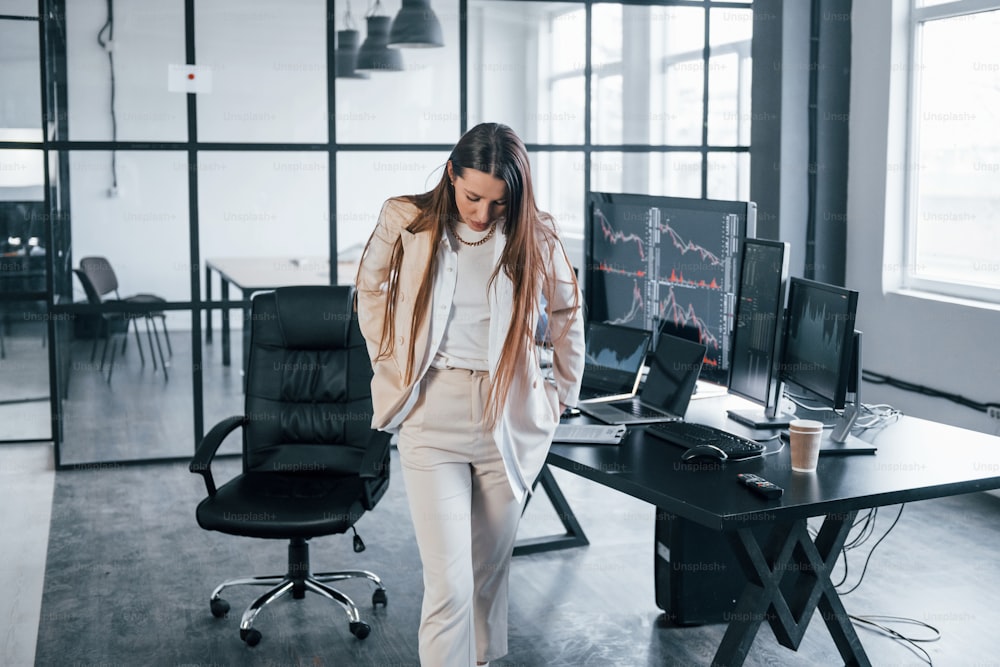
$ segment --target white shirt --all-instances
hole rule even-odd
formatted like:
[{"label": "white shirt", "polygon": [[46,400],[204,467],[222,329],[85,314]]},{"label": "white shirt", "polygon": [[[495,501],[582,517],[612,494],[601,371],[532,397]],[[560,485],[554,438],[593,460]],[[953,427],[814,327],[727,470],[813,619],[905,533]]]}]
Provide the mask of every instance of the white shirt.
[{"label": "white shirt", "polygon": [[[457,252],[456,281],[451,308],[438,351],[431,365],[437,368],[458,368],[483,371],[489,371],[488,350],[490,311],[487,292],[489,279],[494,269],[495,230],[476,232],[463,223],[458,223],[456,233],[464,240],[471,244],[489,237],[482,245],[474,246],[466,245],[455,239],[452,247]],[[455,236],[449,227],[448,236]]]},{"label": "white shirt", "polygon": [[[432,293],[432,306],[425,362],[415,377],[422,378],[436,358],[446,331],[453,308],[456,290],[458,269],[458,242],[453,239],[450,234],[446,233],[442,235],[438,250],[438,265]],[[382,429],[396,434],[401,424],[412,409],[419,395],[419,383],[415,383],[408,398],[401,408]],[[489,263],[491,272],[498,258],[497,236],[502,236],[502,232],[498,229],[491,242],[483,245],[490,247],[489,254],[492,258]],[[416,350],[418,359],[421,355]],[[487,300],[487,311],[490,306]],[[485,344],[489,345],[489,337]],[[475,233],[470,231],[470,236]]]}]

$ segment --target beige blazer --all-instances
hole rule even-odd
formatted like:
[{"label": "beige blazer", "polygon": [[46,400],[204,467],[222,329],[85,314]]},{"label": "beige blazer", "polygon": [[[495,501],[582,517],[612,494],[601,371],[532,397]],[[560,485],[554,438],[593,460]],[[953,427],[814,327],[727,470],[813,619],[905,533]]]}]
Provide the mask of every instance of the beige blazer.
[{"label": "beige blazer", "polygon": [[[414,303],[420,278],[431,252],[448,250],[431,248],[431,233],[411,233],[404,228],[416,217],[417,207],[399,198],[386,201],[359,268],[357,290],[359,323],[373,361],[372,393],[374,414],[372,428],[394,431],[405,417],[414,402],[419,383],[437,350],[429,349],[430,314],[416,330],[413,382],[403,382]],[[553,246],[546,255],[546,279],[554,282],[545,289],[554,295],[546,307],[552,331],[568,332],[554,343],[552,381],[546,379],[536,358],[528,363],[512,385],[494,432],[516,498],[522,498],[529,491],[545,460],[560,413],[560,403],[576,406],[584,364],[584,326],[581,308],[582,299],[571,277],[573,271],[560,244]],[[494,283],[490,301],[491,315],[488,356],[491,379],[495,374],[500,352],[508,330],[512,311],[512,283],[501,274]],[[395,344],[391,357],[376,361],[383,329],[390,256],[397,237],[402,240],[403,256],[399,279],[399,293],[395,314]],[[499,233],[495,259],[499,258],[506,238]],[[536,321],[528,324],[535,330]]]}]

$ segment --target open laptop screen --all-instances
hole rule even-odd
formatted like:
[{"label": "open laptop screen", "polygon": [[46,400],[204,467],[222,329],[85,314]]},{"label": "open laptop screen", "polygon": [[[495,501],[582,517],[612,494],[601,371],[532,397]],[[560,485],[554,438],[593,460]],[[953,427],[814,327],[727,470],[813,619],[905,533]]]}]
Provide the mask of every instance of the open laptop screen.
[{"label": "open laptop screen", "polygon": [[586,357],[583,384],[585,388],[610,394],[627,394],[635,391],[651,337],[648,331],[616,325],[590,321],[588,325],[586,344]]},{"label": "open laptop screen", "polygon": [[707,347],[703,344],[661,332],[660,341],[650,363],[650,370],[640,394],[642,402],[681,416],[685,413],[703,364],[704,357]]}]

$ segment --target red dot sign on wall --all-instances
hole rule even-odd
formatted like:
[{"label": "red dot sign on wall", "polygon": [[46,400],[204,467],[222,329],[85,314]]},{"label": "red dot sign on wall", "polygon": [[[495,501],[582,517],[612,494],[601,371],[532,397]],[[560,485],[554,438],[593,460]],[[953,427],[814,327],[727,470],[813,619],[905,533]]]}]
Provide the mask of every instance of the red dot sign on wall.
[{"label": "red dot sign on wall", "polygon": [[210,93],[212,88],[212,71],[210,67],[202,65],[173,65],[168,65],[167,85],[170,92],[189,93]]}]

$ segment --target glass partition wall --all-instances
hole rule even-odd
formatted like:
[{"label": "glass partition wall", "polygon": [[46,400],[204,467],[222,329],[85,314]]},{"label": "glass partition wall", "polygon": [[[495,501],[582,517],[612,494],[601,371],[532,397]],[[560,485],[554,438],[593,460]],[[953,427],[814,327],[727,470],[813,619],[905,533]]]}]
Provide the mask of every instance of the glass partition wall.
[{"label": "glass partition wall", "polygon": [[[50,190],[35,189],[44,206],[59,208],[47,231],[57,244],[49,267],[52,287],[40,309],[53,319],[49,376],[57,386],[53,425],[60,467],[188,458],[200,436],[222,417],[241,412],[243,307],[260,280],[295,266],[294,282],[351,283],[361,251],[386,196],[424,191],[439,179],[449,150],[462,132],[480,121],[500,121],[513,127],[528,144],[540,206],[554,214],[573,260],[581,263],[585,192],[595,190],[716,198],[748,197],[750,50],[753,23],[750,2],[535,2],[519,0],[431,0],[445,40],[441,48],[397,50],[399,61],[364,70],[346,66],[344,30],[354,29],[359,44],[366,36],[369,14],[396,15],[401,0],[364,5],[343,0],[228,0],[116,1],[111,19],[104,1],[43,0],[45,20],[25,22],[47,42],[26,45],[42,65],[43,89],[53,101],[44,138],[37,108],[31,149],[52,161]],[[118,282],[118,292],[93,297],[81,281],[82,259],[101,257]],[[161,299],[134,307],[108,300],[137,294]],[[18,326],[28,343],[33,334],[28,320]],[[4,392],[16,387],[5,372],[0,381]],[[225,451],[239,452],[236,436]]]},{"label": "glass partition wall", "polygon": [[0,104],[0,425],[0,441],[19,442],[52,439],[48,315],[46,304],[46,254],[48,246],[44,193],[45,171],[44,153],[40,148],[43,134],[39,61],[39,27],[36,7],[16,3],[10,8],[17,13],[0,20]]}]

